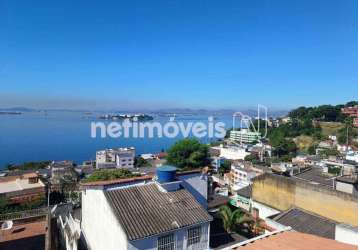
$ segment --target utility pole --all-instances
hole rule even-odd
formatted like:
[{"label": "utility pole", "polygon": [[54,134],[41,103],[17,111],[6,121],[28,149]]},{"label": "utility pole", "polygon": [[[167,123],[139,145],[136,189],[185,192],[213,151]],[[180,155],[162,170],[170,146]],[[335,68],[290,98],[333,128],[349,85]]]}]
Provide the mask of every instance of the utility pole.
[{"label": "utility pole", "polygon": [[347,124],[346,135],[346,144],[348,147],[349,143],[349,128]]}]

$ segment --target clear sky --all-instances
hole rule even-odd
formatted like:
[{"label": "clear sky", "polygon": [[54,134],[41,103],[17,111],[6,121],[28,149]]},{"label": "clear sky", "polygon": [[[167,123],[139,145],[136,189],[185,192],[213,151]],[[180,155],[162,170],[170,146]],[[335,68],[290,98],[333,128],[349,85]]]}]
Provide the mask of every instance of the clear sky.
[{"label": "clear sky", "polygon": [[194,0],[88,1],[32,1],[0,0],[0,107],[17,106],[52,108],[166,108],[170,107],[191,108],[230,108],[255,105],[259,103],[278,108],[289,108],[301,105],[314,105],[326,103],[343,103],[358,98],[358,0],[290,0],[258,1],[222,0],[198,1]]}]

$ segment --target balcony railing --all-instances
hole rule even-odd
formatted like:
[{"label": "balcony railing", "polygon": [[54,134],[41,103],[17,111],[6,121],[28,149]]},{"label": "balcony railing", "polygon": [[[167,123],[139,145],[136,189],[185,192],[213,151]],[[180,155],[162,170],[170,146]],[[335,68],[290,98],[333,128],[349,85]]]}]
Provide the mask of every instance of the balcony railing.
[{"label": "balcony railing", "polygon": [[42,207],[44,208],[41,208],[30,210],[16,212],[4,214],[0,214],[0,222],[8,220],[13,220],[22,219],[40,216],[46,215],[48,212],[48,208],[46,207]]}]

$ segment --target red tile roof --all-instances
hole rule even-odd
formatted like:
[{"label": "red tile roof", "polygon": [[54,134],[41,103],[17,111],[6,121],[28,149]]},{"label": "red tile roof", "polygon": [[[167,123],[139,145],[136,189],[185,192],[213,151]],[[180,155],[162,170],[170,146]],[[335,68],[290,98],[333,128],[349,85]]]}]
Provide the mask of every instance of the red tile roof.
[{"label": "red tile roof", "polygon": [[277,250],[281,249],[290,250],[350,250],[358,250],[358,246],[355,246],[343,243],[330,239],[323,238],[316,236],[308,234],[299,233],[299,232],[290,231],[286,232],[280,233],[256,240],[243,246],[238,247],[232,249],[237,250]]},{"label": "red tile roof", "polygon": [[15,225],[9,230],[2,230],[1,232],[0,242],[12,241],[27,238],[45,234],[47,225],[46,221],[42,220],[44,221],[39,221],[21,224]]}]

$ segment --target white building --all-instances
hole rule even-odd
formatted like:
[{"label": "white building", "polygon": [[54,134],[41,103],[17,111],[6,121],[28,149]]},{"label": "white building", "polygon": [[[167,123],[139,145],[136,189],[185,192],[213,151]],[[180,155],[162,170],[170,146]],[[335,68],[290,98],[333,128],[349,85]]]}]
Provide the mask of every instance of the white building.
[{"label": "white building", "polygon": [[254,132],[250,131],[247,129],[242,129],[240,130],[234,130],[230,131],[230,140],[241,143],[251,143],[257,141],[261,138],[261,136],[259,132]]},{"label": "white building", "polygon": [[252,183],[252,179],[255,177],[264,173],[265,172],[261,170],[254,167],[251,163],[247,162],[234,162],[231,166],[231,178],[230,185],[232,189],[232,190],[236,191],[248,186]]},{"label": "white building", "polygon": [[134,146],[129,148],[105,149],[106,150],[97,151],[96,154],[96,167],[97,169],[104,168],[133,168],[134,166],[135,150]]},{"label": "white building", "polygon": [[[206,191],[201,186],[201,179],[206,177],[199,173],[190,173],[186,174],[180,173],[175,180],[165,183],[160,183],[144,177],[138,177],[138,181],[125,182],[125,180],[121,181],[115,186],[112,180],[108,186],[93,186],[87,183],[82,194],[82,232],[88,246],[92,250],[102,250],[120,249],[126,250],[149,249],[181,249],[204,250],[209,249],[209,237],[211,216],[206,211],[198,198],[192,193],[203,193],[198,196],[207,195],[207,179],[206,181]],[[199,184],[196,191],[194,186],[195,182]]]},{"label": "white building", "polygon": [[246,149],[242,147],[235,146],[231,146],[223,147],[225,146],[221,146],[217,147],[212,147],[210,148],[216,150],[220,151],[220,153],[219,157],[224,158],[228,160],[244,160],[246,156],[250,155],[250,153],[246,151]]}]

